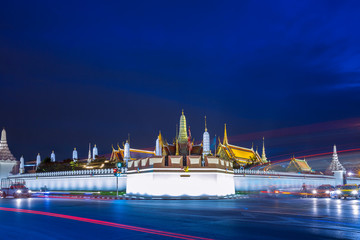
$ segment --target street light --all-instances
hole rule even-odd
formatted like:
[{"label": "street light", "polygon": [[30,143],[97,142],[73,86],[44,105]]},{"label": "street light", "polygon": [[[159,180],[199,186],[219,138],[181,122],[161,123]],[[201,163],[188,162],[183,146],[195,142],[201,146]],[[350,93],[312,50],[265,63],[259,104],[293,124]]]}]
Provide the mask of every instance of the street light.
[{"label": "street light", "polygon": [[118,177],[122,176],[121,175],[121,168],[122,168],[124,164],[122,162],[118,162],[115,164],[115,168],[113,170],[114,175],[116,178],[116,197],[120,196],[118,194]]}]

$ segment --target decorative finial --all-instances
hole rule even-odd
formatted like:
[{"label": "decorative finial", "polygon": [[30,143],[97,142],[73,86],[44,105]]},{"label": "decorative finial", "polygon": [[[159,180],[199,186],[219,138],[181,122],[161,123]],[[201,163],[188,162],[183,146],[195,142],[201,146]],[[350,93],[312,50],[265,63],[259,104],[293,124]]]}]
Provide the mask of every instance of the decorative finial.
[{"label": "decorative finial", "polygon": [[182,115],[184,115],[184,110],[182,108]]}]

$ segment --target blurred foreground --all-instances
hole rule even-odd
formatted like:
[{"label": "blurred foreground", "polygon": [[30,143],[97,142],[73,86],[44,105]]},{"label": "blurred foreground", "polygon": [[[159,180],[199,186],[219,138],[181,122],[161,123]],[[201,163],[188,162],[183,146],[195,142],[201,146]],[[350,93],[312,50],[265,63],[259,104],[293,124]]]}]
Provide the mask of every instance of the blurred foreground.
[{"label": "blurred foreground", "polygon": [[[72,216],[67,219],[30,213],[19,213],[0,210],[0,216],[1,222],[0,229],[3,239],[26,239],[30,237],[38,239],[116,239],[120,238],[139,239],[170,239],[177,235],[166,236],[157,234],[155,230],[167,231],[177,234],[185,234],[193,237],[185,239],[198,239],[197,237],[216,239],[308,239],[356,239],[360,237],[359,211],[360,204],[359,200],[351,199],[344,200],[325,198],[305,198],[290,194],[284,194],[274,197],[265,193],[260,194],[244,195],[242,199],[232,200],[101,200],[80,200],[44,198],[18,199],[0,199],[1,207],[6,208],[31,209],[36,211],[56,213]],[[126,229],[115,228],[116,224],[124,224],[135,227]],[[153,230],[145,232],[138,232],[136,226]],[[94,220],[100,220],[110,222],[106,227]],[[78,221],[77,217],[93,219],[89,222]],[[22,233],[18,234],[20,228]]]}]

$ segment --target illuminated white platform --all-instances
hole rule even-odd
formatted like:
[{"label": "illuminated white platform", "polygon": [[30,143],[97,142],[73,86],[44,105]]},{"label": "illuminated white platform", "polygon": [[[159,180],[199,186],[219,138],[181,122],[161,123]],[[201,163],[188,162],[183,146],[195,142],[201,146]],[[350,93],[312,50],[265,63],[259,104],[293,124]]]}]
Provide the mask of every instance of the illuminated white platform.
[{"label": "illuminated white platform", "polygon": [[158,197],[221,197],[235,194],[234,174],[231,163],[217,158],[206,158],[204,166],[201,166],[201,157],[188,157],[187,162],[187,166],[182,166],[182,157],[174,156],[168,159],[165,165],[165,159],[161,157],[148,158],[132,162],[127,173],[127,182],[126,191],[127,195]]}]

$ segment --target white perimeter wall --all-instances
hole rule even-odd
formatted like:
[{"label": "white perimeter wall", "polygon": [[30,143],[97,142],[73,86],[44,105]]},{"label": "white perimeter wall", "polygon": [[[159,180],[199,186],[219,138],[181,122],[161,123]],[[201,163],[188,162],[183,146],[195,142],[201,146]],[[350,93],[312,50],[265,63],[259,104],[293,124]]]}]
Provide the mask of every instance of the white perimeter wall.
[{"label": "white perimeter wall", "polygon": [[[145,173],[128,174],[127,185],[127,194],[142,196],[223,196],[230,195],[235,193],[234,179],[232,174],[220,173],[213,172],[205,173],[174,172],[174,173],[151,172]],[[185,175],[190,177],[180,177]]]},{"label": "white perimeter wall", "polygon": [[[186,194],[193,196],[197,196],[209,194],[212,195],[223,195],[232,194],[233,188],[237,191],[247,191],[266,190],[268,186],[273,185],[283,189],[290,188],[300,189],[303,183],[309,186],[316,187],[322,184],[329,184],[336,185],[334,176],[325,176],[303,175],[294,177],[295,174],[291,176],[245,175],[234,174],[236,175],[221,173],[187,173],[158,173],[154,176],[153,173],[142,173],[140,178],[131,178],[139,174],[128,174],[128,185],[126,174],[119,177],[119,191],[125,191],[127,186],[129,193],[142,195],[152,193],[156,196],[163,195],[172,195],[180,196]],[[112,174],[104,174],[102,175],[84,175],[62,176],[38,176],[40,177],[16,175],[9,178],[21,178],[25,179],[30,189],[37,190],[45,186],[50,190],[68,190],[107,191],[116,191],[116,177]],[[347,178],[347,184],[360,184],[360,178]],[[192,177],[180,177],[180,175],[189,175]]]},{"label": "white perimeter wall", "polygon": [[[41,177],[24,177],[26,184],[29,189],[37,191],[46,186],[50,190],[75,190],[82,191],[80,190],[93,191],[116,191],[116,177],[112,174],[105,175],[98,175],[90,176],[92,175],[74,176],[63,176]],[[119,191],[125,191],[126,187],[126,175],[118,177]],[[22,175],[16,175],[16,177],[22,178]]]},{"label": "white perimeter wall", "polygon": [[[292,189],[290,188],[300,189],[304,183],[309,187],[314,187],[314,188],[323,184],[327,184],[336,185],[335,177],[331,176],[314,176],[309,175],[287,176],[278,176],[256,175],[234,175],[235,183],[235,187],[236,191],[252,191],[265,190],[271,185],[281,189]],[[360,183],[357,179],[356,182]]]}]

